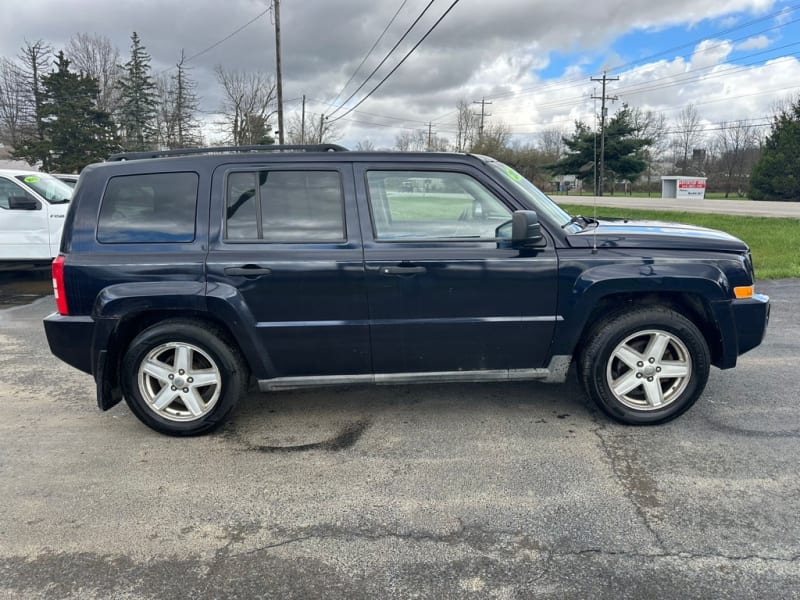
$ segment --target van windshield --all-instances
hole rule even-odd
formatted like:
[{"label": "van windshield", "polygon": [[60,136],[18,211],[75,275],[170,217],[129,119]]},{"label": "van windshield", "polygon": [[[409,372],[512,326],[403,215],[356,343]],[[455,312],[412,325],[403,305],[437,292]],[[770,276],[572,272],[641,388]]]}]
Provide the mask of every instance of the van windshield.
[{"label": "van windshield", "polygon": [[37,174],[17,175],[16,179],[52,204],[56,204],[69,202],[72,196],[73,190],[70,186],[50,175],[43,173],[35,173]]}]

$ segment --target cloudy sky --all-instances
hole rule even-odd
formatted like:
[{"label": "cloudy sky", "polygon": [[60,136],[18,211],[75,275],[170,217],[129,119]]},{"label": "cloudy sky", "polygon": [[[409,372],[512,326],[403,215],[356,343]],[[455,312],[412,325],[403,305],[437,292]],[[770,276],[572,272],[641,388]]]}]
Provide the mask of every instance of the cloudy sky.
[{"label": "cloudy sky", "polygon": [[[381,80],[454,2],[435,0],[392,57],[348,104],[337,111],[419,15],[431,0],[281,0],[285,111],[300,110],[299,97],[307,95],[309,112],[333,115],[343,144],[353,146],[366,139],[379,147],[390,147],[399,133],[429,127],[440,136],[454,139],[456,102],[490,100],[488,122],[503,122],[518,139],[531,142],[543,129],[570,128],[575,119],[593,120],[598,84],[589,80],[608,70],[608,77],[619,77],[606,90],[622,103],[663,112],[671,121],[690,103],[695,104],[709,132],[722,122],[743,119],[766,124],[775,102],[800,92],[800,5],[788,0],[559,0],[460,0],[423,43],[377,92],[345,117],[343,113]],[[31,0],[20,2],[5,1],[0,9],[4,32],[0,40],[0,56],[14,57],[24,41],[42,39],[58,50],[77,32],[104,34],[120,48],[123,60],[128,58],[131,31],[137,31],[151,56],[153,72],[169,71],[184,48],[198,84],[202,110],[210,121],[220,104],[220,91],[213,74],[213,66],[274,73],[274,31],[268,0]],[[344,87],[395,14],[396,18],[356,76]]]}]

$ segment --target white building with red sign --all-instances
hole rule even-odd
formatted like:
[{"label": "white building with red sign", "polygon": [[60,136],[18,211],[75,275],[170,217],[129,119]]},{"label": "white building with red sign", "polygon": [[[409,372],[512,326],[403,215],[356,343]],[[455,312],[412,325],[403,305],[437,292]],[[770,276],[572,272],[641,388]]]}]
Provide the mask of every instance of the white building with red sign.
[{"label": "white building with red sign", "polygon": [[704,199],[707,178],[703,177],[685,176],[662,176],[662,198],[693,199]]}]

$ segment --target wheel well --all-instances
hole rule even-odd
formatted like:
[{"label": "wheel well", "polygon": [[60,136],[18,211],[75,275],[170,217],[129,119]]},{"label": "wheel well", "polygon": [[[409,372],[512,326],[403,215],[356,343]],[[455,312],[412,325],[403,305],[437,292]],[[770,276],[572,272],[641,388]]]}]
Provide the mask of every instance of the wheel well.
[{"label": "wheel well", "polygon": [[720,333],[711,312],[710,307],[704,299],[698,295],[678,292],[665,292],[644,294],[628,293],[613,294],[602,298],[594,308],[587,320],[575,351],[575,355],[580,355],[584,346],[598,324],[602,322],[609,313],[638,307],[657,306],[664,306],[678,312],[693,322],[703,334],[712,357],[712,364],[716,364],[722,355],[722,345]]},{"label": "wheel well", "polygon": [[136,336],[142,331],[153,325],[166,320],[178,318],[187,321],[210,325],[224,333],[225,337],[225,342],[234,347],[250,369],[251,367],[247,362],[247,358],[226,323],[205,312],[186,310],[179,311],[147,311],[128,316],[119,323],[108,345],[108,364],[113,366],[113,370],[108,374],[112,388],[119,388],[119,377],[121,361],[125,351]]}]

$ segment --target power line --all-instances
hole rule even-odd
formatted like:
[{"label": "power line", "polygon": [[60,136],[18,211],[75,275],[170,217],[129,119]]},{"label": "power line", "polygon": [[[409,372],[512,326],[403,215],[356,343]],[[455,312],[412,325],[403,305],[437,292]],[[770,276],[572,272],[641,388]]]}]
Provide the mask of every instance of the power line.
[{"label": "power line", "polygon": [[352,112],[364,102],[386,82],[408,58],[425,40],[449,13],[460,0],[454,0],[448,8],[428,30],[423,36],[408,52],[392,70],[369,92],[357,103],[340,116],[330,122],[334,122]]},{"label": "power line", "polygon": [[[228,35],[200,51],[186,58],[184,62],[188,62],[210,51],[227,41],[270,12],[271,6],[266,9],[241,26]],[[165,73],[175,68],[174,65],[160,72],[159,74]]]},{"label": "power line", "polygon": [[329,116],[332,116],[346,105],[367,83],[372,77],[385,63],[397,48],[406,38],[436,0],[431,0],[413,22],[406,30],[401,37],[380,62],[370,73],[364,80],[360,86],[339,106],[332,111]]},{"label": "power line", "polygon": [[331,101],[331,105],[335,105],[341,95],[354,78],[357,75],[361,68],[380,42],[396,19],[399,14],[406,4],[408,0],[403,0],[401,4],[391,19],[382,32],[378,37],[353,73],[337,94],[335,98]]}]

